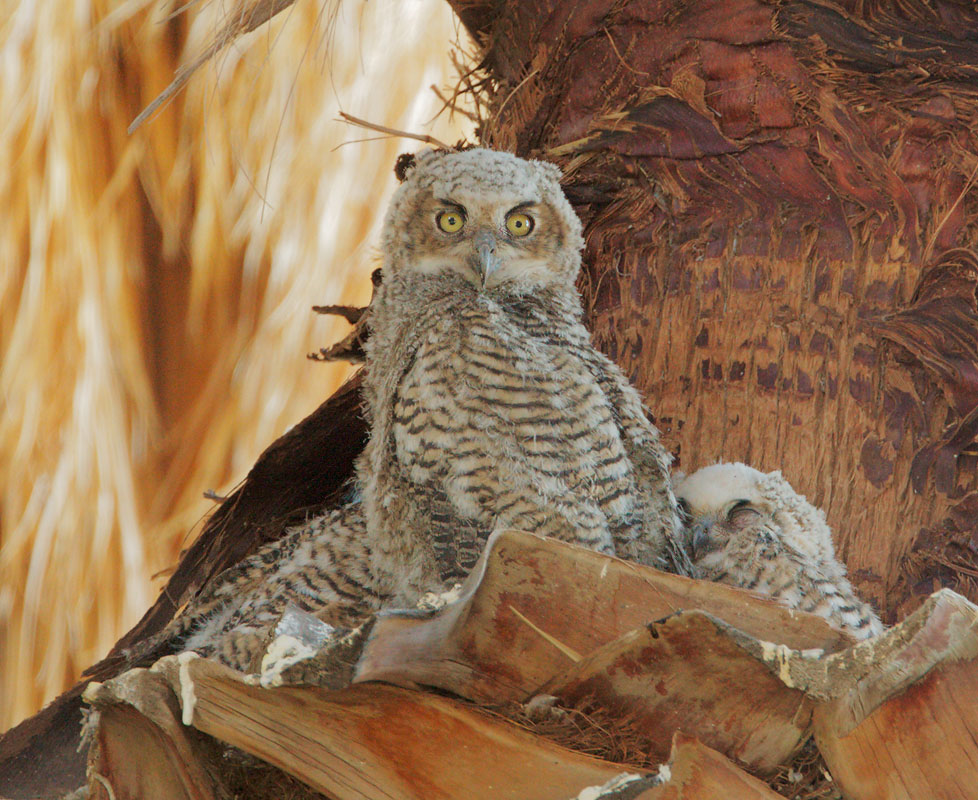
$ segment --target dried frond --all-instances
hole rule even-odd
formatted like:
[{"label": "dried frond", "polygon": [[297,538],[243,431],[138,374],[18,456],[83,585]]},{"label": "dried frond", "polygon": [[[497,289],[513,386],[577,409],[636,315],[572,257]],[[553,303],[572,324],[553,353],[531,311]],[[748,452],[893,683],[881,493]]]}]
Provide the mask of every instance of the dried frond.
[{"label": "dried frond", "polygon": [[553,707],[549,715],[530,718],[519,703],[509,703],[494,709],[481,708],[484,713],[498,715],[537,735],[541,736],[563,747],[639,770],[657,767],[649,758],[647,737],[638,730],[628,715],[603,708],[600,704],[586,700],[572,708]]},{"label": "dried frond", "polygon": [[354,126],[382,133],[388,136],[412,139],[431,145],[443,150],[449,150],[453,148],[432,136],[425,134],[417,134],[395,129],[359,118],[345,112],[340,111],[340,118],[344,121]]},{"label": "dried frond", "polygon": [[[256,0],[251,3],[242,2],[235,5],[227,16],[223,25],[207,47],[189,63],[180,67],[174,78],[167,86],[135,119],[126,131],[131,134],[159,109],[167,104],[186,84],[198,69],[213,58],[237,38],[256,29],[293,4],[295,0]],[[169,18],[185,11],[192,4],[188,3],[172,13]]]},{"label": "dried frond", "polygon": [[[304,0],[260,27],[284,2],[195,3],[174,17],[169,3],[95,1],[87,17],[54,0],[17,5],[0,30],[3,57],[0,198],[4,211],[0,234],[0,485],[0,730],[35,710],[102,655],[151,603],[160,580],[213,504],[200,495],[206,488],[224,492],[243,477],[263,448],[322,401],[348,374],[349,366],[309,364],[305,352],[343,337],[348,324],[310,313],[312,303],[366,304],[380,217],[394,185],[392,166],[404,143],[394,140],[332,150],[349,135],[335,119],[342,109],[386,125],[454,141],[467,133],[443,118],[426,127],[442,103],[427,87],[449,81],[454,67],[446,53],[457,32],[447,5],[431,0],[405,7],[350,6],[330,21],[331,5]],[[187,72],[210,47],[233,40],[131,139],[125,127],[178,71]]]}]

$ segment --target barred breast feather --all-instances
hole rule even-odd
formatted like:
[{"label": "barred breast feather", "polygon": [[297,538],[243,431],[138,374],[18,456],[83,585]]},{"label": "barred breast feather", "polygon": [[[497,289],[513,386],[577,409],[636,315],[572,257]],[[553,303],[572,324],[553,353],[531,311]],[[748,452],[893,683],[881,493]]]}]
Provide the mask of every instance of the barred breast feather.
[{"label": "barred breast feather", "polygon": [[[492,530],[517,528],[651,563],[663,558],[666,534],[672,532],[666,458],[637,396],[616,367],[592,348],[575,295],[547,289],[531,296],[480,291],[448,274],[408,282],[391,281],[378,308],[371,348],[375,348],[368,377],[374,432],[360,471],[374,536],[381,535],[376,548],[390,563],[407,564],[401,575],[391,575],[392,588],[408,596],[461,578],[470,570]],[[388,370],[397,371],[397,381],[376,380]],[[403,315],[404,307],[421,309],[417,315]]]}]

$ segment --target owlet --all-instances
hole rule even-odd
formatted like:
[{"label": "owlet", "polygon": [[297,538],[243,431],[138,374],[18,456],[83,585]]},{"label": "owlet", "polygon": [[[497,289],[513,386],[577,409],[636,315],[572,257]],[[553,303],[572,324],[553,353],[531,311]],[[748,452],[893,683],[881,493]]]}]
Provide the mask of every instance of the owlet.
[{"label": "owlet", "polygon": [[668,473],[669,458],[636,393],[616,365],[592,347],[575,285],[583,242],[581,224],[559,186],[560,172],[556,166],[482,148],[458,152],[429,151],[417,157],[390,204],[383,235],[383,280],[371,309],[365,383],[370,439],[357,468],[374,562],[392,594],[406,601],[462,577],[470,570],[493,529],[515,528],[561,539],[639,562],[674,569],[669,559],[681,525]]},{"label": "owlet", "polygon": [[450,585],[468,574],[493,529],[518,528],[675,571],[689,571],[677,544],[682,525],[668,474],[669,457],[638,396],[617,367],[591,345],[575,285],[583,242],[581,225],[560,188],[557,167],[481,148],[458,152],[427,152],[417,157],[391,203],[383,234],[383,280],[369,310],[370,331],[365,350],[364,394],[370,438],[356,466],[356,491],[363,500],[290,535],[220,576],[169,630],[185,645],[214,653],[235,667],[253,662],[260,630],[289,604],[350,619],[384,605],[413,605],[423,593]]},{"label": "owlet", "polygon": [[857,597],[846,575],[846,567],[836,558],[831,533],[823,513],[795,491],[778,471],[765,474],[739,462],[711,465],[676,481],[676,493],[688,516],[693,562],[700,577],[768,594],[788,606],[821,615],[861,640],[881,633],[884,627],[871,607]]}]

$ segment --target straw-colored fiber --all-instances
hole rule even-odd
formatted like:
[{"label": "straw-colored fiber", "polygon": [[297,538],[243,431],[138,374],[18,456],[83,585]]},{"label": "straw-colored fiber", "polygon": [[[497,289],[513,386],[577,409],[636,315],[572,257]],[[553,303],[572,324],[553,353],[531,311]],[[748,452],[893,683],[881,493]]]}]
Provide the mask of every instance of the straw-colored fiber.
[{"label": "straw-colored fiber", "polygon": [[346,323],[311,313],[312,304],[367,301],[378,224],[392,186],[395,155],[419,144],[391,138],[335,148],[342,142],[376,135],[337,121],[340,110],[382,125],[454,141],[469,133],[445,115],[427,126],[442,104],[430,87],[454,82],[450,52],[459,34],[447,4],[439,0],[381,3],[345,0],[338,10],[317,0],[299,0],[267,25],[238,38],[201,68],[174,99],[130,137],[125,129],[182,66],[192,63],[236,10],[233,2],[196,3],[175,17],[167,4],[137,0],[40,0],[12,5],[0,29],[0,419],[0,730],[29,714],[72,682],[142,615],[163,583],[152,576],[172,565],[212,504],[201,497],[205,489],[225,491],[243,477],[261,450],[321,402],[344,377],[344,367],[310,362],[304,356],[346,333]]}]

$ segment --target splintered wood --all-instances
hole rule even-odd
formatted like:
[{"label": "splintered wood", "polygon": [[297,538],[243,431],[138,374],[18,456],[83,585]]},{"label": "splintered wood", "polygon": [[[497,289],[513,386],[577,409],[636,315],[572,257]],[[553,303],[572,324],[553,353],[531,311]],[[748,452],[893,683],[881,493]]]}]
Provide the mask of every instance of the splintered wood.
[{"label": "splintered wood", "polygon": [[179,704],[169,685],[160,674],[137,668],[105,684],[92,684],[84,697],[98,710],[99,716],[89,761],[92,797],[109,799],[129,797],[145,800],[215,800],[213,781],[198,756],[201,736],[182,724]]},{"label": "splintered wood", "polygon": [[164,676],[179,693],[182,681],[192,680],[197,699],[191,724],[197,729],[290,772],[318,790],[336,798],[429,798],[487,797],[514,798],[538,797],[559,800],[576,795],[582,787],[603,784],[622,772],[621,767],[559,748],[502,720],[491,718],[454,700],[378,684],[333,691],[311,688],[264,689],[247,684],[241,675],[205,659],[194,659],[182,679],[174,659],[160,661],[160,674],[142,672],[136,679],[152,683]]},{"label": "splintered wood", "polygon": [[[229,746],[253,756],[332,798],[489,798],[699,800],[779,797],[763,780],[790,761],[812,731],[837,786],[851,800],[970,797],[978,764],[978,609],[951,591],[938,592],[907,620],[875,639],[854,644],[820,618],[787,610],[761,597],[720,584],[681,578],[529,534],[505,530],[494,535],[458,599],[435,613],[391,612],[377,621],[362,647],[354,684],[328,689],[316,685],[264,689],[257,676],[244,676],[206,659],[178,655],[89,688],[85,697],[99,713],[89,769],[92,797],[209,800],[223,792],[215,751]],[[543,730],[482,711],[470,701],[500,706],[515,699],[545,715],[601,713],[602,725],[620,724],[644,755],[640,763],[615,763],[575,751],[573,737],[549,742]],[[429,686],[453,693],[458,700],[422,691]],[[309,669],[332,662],[312,652]],[[335,676],[323,676],[314,683],[340,685]]]}]

